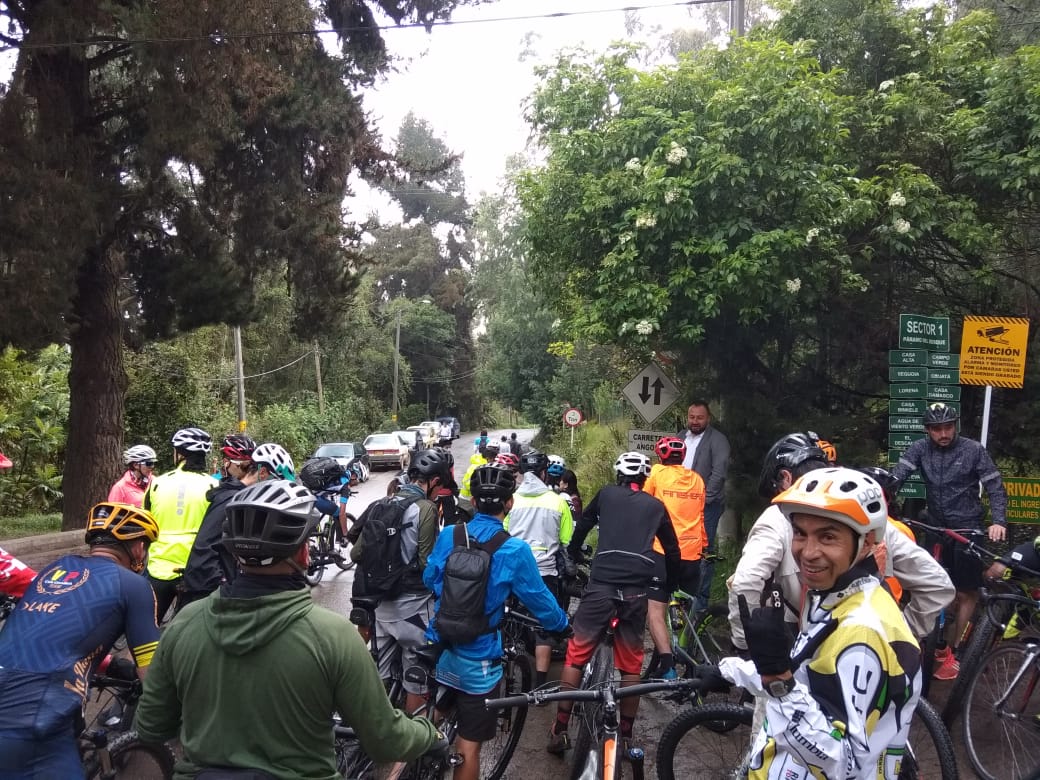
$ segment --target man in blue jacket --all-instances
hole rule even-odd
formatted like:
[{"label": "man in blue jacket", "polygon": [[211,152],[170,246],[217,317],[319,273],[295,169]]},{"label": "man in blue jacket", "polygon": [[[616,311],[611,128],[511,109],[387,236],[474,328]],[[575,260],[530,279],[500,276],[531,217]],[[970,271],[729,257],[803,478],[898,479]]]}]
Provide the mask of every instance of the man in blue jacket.
[{"label": "man in blue jacket", "polygon": [[[458,735],[455,748],[464,761],[455,769],[454,780],[475,780],[479,776],[481,743],[494,737],[498,724],[497,713],[486,710],[483,700],[497,696],[502,674],[499,660],[504,653],[498,628],[506,599],[515,594],[549,632],[562,633],[568,629],[568,618],[544,582],[530,547],[521,539],[510,537],[493,553],[485,599],[485,612],[492,630],[468,644],[447,647],[440,657],[436,671],[437,680],[457,691]],[[511,471],[497,466],[489,465],[478,468],[473,474],[470,485],[476,512],[467,529],[468,536],[485,545],[503,528],[503,519],[512,507],[515,481]],[[436,612],[440,610],[447,560],[454,546],[454,526],[442,530],[426,563],[424,582],[436,597],[435,616],[427,630],[427,638],[439,643]]]}]

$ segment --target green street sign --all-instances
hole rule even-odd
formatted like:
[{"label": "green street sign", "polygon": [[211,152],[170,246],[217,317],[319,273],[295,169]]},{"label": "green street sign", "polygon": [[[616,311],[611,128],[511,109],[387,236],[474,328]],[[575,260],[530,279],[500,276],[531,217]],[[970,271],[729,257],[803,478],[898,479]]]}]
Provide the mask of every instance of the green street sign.
[{"label": "green street sign", "polygon": [[928,353],[924,350],[889,350],[889,366],[923,366],[927,365]]},{"label": "green street sign", "polygon": [[927,366],[931,368],[950,368],[959,366],[959,353],[939,352],[929,352],[927,358]]},{"label": "green street sign", "polygon": [[889,433],[902,432],[918,432],[924,430],[920,416],[889,416]]},{"label": "green street sign", "polygon": [[888,449],[888,461],[890,468],[895,466],[898,463],[903,451],[898,449]]},{"label": "green street sign", "polygon": [[958,368],[929,368],[927,372],[927,381],[932,384],[956,385],[960,384],[960,372]]},{"label": "green street sign", "polygon": [[897,495],[903,498],[915,498],[924,499],[927,497],[926,486],[922,483],[913,483],[908,481],[902,486]]},{"label": "green street sign", "polygon": [[1007,520],[1013,523],[1040,524],[1040,478],[1004,477],[1003,481],[1008,495]]},{"label": "green street sign", "polygon": [[924,438],[926,434],[922,433],[889,433],[888,438],[888,445],[890,449],[902,451],[908,448],[912,442]]},{"label": "green street sign", "polygon": [[929,317],[912,314],[900,314],[899,325],[899,341],[898,346],[899,350],[922,349],[937,352],[950,352],[950,330],[948,317]]},{"label": "green street sign", "polygon": [[961,397],[961,387],[956,385],[928,385],[927,390],[927,398],[931,400],[944,401],[960,401]]},{"label": "green street sign", "polygon": [[925,411],[927,403],[924,399],[905,399],[901,400],[889,400],[889,415],[896,416],[914,416],[920,419]]},{"label": "green street sign", "polygon": [[890,395],[892,399],[905,399],[909,398],[922,399],[926,398],[926,390],[927,386],[925,382],[915,382],[911,383],[894,383],[890,385]]},{"label": "green street sign", "polygon": [[928,369],[923,366],[889,366],[889,382],[926,382],[928,377]]}]

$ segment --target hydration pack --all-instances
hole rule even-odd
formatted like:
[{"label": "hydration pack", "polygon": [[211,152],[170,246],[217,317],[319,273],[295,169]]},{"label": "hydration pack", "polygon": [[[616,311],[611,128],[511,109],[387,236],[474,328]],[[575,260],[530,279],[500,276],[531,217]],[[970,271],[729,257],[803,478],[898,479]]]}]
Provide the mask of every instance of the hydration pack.
[{"label": "hydration pack", "polygon": [[459,646],[471,643],[479,637],[492,631],[486,611],[486,598],[493,554],[511,537],[504,531],[497,531],[486,543],[479,543],[468,535],[468,526],[464,523],[453,526],[453,538],[454,546],[446,561],[440,604],[434,619],[434,626],[441,641],[449,645]]},{"label": "hydration pack", "polygon": [[400,498],[395,496],[384,498],[370,505],[359,520],[361,526],[361,549],[359,566],[365,582],[364,592],[367,597],[382,599],[392,599],[404,593],[405,577],[410,573],[418,571],[417,552],[410,561],[404,559],[402,549],[403,534],[409,533],[417,539],[418,533],[418,520],[405,522],[404,518],[407,508],[417,501],[419,497]]}]

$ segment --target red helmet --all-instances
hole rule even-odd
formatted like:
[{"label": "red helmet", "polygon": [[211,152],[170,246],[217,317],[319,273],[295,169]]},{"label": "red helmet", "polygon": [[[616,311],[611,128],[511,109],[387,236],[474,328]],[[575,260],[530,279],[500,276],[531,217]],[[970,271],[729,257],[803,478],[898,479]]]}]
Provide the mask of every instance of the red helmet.
[{"label": "red helmet", "polygon": [[510,453],[502,453],[497,455],[494,461],[495,465],[503,466],[515,472],[519,469],[520,464],[520,460],[517,455]]},{"label": "red helmet", "polygon": [[666,436],[659,439],[656,443],[654,449],[659,458],[664,462],[684,459],[686,454],[686,446],[685,441],[673,436]]},{"label": "red helmet", "polygon": [[12,461],[8,458],[0,451],[0,469],[8,469],[12,467]]},{"label": "red helmet", "polygon": [[235,461],[249,461],[257,446],[255,441],[247,435],[243,434],[232,434],[225,437],[221,450],[224,456],[230,460]]}]

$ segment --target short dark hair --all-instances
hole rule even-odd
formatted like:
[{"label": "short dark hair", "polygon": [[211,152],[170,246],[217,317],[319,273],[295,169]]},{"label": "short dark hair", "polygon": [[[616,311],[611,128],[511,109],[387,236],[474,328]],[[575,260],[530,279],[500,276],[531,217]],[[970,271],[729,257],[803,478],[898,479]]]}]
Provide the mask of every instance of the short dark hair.
[{"label": "short dark hair", "polygon": [[711,412],[709,403],[707,400],[699,399],[693,399],[688,406],[688,408],[694,406],[703,406],[707,410],[710,415]]}]

